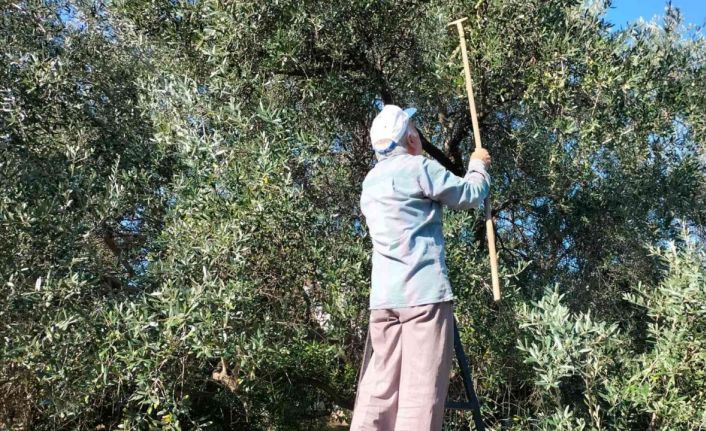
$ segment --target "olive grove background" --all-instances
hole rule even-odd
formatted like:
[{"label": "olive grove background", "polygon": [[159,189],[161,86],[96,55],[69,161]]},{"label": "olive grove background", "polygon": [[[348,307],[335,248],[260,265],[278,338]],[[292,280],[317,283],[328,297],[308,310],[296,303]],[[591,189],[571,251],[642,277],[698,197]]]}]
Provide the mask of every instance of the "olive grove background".
[{"label": "olive grove background", "polygon": [[[446,212],[447,263],[457,298],[456,311],[487,424],[497,430],[706,430],[706,91],[706,43],[699,30],[683,26],[678,9],[667,7],[662,21],[636,24],[616,32],[603,18],[609,1],[555,0],[361,0],[302,1],[156,0],[132,1],[0,0],[0,429],[65,430],[152,429],[177,430],[272,430],[323,429],[347,421],[366,332],[371,243],[358,204],[361,181],[374,162],[367,130],[381,103],[417,106],[422,133],[456,171],[462,171],[473,145],[456,34],[446,23],[467,15],[466,30],[484,143],[493,155],[492,190],[504,299],[493,307],[481,213]],[[469,415],[450,412],[445,425],[448,430],[473,429]]]}]

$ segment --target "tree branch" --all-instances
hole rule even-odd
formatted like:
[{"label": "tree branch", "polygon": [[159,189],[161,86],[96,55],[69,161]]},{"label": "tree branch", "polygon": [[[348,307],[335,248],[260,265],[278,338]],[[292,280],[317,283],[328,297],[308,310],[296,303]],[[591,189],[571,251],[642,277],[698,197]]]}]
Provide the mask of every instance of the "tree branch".
[{"label": "tree branch", "polygon": [[446,152],[454,163],[455,165],[460,166],[462,165],[462,160],[460,150],[460,143],[468,134],[471,129],[471,123],[469,114],[465,111],[458,120],[454,129],[452,135],[444,145]]},{"label": "tree branch", "polygon": [[425,138],[421,131],[418,130],[419,136],[422,143],[423,150],[425,151],[433,158],[441,164],[448,170],[458,176],[463,176],[465,173],[463,167],[455,164],[446,156],[443,151],[435,146]]}]

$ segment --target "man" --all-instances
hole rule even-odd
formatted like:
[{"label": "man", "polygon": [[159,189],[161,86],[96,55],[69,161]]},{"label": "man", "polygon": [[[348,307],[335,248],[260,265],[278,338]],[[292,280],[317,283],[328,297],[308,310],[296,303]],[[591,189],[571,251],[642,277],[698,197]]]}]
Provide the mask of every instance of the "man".
[{"label": "man", "polygon": [[396,105],[386,105],[373,121],[370,134],[378,162],[364,179],[360,203],[373,243],[372,270],[370,298],[370,332],[374,353],[358,389],[351,430],[441,430],[453,350],[453,296],[446,267],[442,231],[442,205],[457,209],[477,208],[489,191],[489,176],[486,170],[492,160],[486,150],[477,150],[471,156],[467,174],[462,178],[455,176],[437,162],[422,156],[422,145],[412,117],[416,109],[403,110]]}]

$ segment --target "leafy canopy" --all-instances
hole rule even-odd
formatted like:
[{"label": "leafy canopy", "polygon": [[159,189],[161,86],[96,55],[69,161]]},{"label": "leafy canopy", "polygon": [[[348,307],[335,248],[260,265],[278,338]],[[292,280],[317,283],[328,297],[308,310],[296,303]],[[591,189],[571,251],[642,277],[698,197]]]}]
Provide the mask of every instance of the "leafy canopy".
[{"label": "leafy canopy", "polygon": [[[684,28],[677,9],[668,7],[662,20],[615,30],[603,18],[609,2],[568,0],[338,1],[57,1],[0,0],[0,131],[0,322],[2,365],[0,369],[0,427],[32,429],[312,429],[344,416],[352,405],[367,319],[370,241],[358,205],[361,181],[374,162],[368,141],[368,128],[381,102],[416,106],[429,152],[459,173],[474,147],[455,30],[446,24],[463,15],[484,144],[494,157],[491,189],[505,299],[499,310],[491,306],[483,221],[478,213],[445,213],[448,267],[457,298],[455,306],[488,424],[498,429],[595,429],[696,428],[704,426],[704,315],[704,241],[706,45],[700,32]],[[468,429],[469,416],[449,413],[449,429]],[[455,374],[450,397],[460,395]]]}]

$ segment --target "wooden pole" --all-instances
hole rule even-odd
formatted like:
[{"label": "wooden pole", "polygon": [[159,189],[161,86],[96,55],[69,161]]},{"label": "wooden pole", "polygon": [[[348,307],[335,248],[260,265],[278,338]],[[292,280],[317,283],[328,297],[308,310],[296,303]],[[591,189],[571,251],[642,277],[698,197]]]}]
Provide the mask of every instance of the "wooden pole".
[{"label": "wooden pole", "polygon": [[[455,25],[458,31],[460,40],[460,44],[465,76],[465,84],[468,97],[470,111],[473,128],[475,144],[476,149],[482,148],[481,140],[476,110],[472,86],[472,81],[467,53],[463,23],[468,18],[463,18],[449,23],[449,26]],[[484,203],[486,230],[490,260],[493,295],[494,301],[500,301],[501,297],[500,290],[494,228],[489,198],[485,197]]]}]

